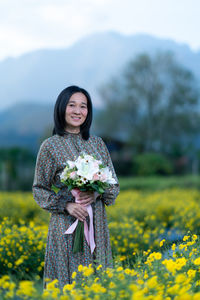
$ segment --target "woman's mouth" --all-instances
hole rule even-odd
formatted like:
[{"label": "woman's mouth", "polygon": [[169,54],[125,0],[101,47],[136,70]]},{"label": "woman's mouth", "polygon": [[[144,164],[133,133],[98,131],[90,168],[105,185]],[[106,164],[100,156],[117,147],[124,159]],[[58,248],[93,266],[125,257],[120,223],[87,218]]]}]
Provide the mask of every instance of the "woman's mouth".
[{"label": "woman's mouth", "polygon": [[78,121],[82,118],[80,117],[71,117],[73,120]]}]

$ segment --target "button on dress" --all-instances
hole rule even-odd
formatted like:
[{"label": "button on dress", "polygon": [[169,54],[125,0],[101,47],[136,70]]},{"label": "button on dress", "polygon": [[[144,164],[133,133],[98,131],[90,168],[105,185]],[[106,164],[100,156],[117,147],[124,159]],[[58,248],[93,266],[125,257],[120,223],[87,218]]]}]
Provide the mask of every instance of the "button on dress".
[{"label": "button on dress", "polygon": [[[43,288],[46,289],[46,277],[51,280],[58,279],[61,290],[65,284],[72,283],[72,273],[75,272],[80,264],[87,266],[91,263],[94,267],[101,264],[104,270],[107,267],[113,267],[113,262],[105,206],[114,204],[116,198],[119,192],[119,186],[117,177],[107,148],[102,138],[91,134],[89,140],[84,140],[80,133],[76,134],[67,132],[62,136],[54,135],[44,140],[40,147],[37,157],[36,163],[34,180],[32,189],[34,198],[38,205],[42,208],[50,212],[50,218],[45,255],[45,260],[43,280]],[[76,219],[76,218],[68,214],[65,208],[67,202],[74,202],[75,199],[64,184],[60,180],[60,175],[66,165],[66,160],[74,160],[83,152],[91,155],[95,155],[97,159],[102,160],[103,164],[109,167],[113,176],[118,184],[113,184],[105,191],[103,195],[97,198],[95,203],[92,202],[94,230],[94,235],[96,247],[92,255],[88,245],[84,237],[83,252],[73,254],[72,251],[74,233],[69,235],[64,233]],[[60,189],[57,195],[52,189],[52,184]]]}]

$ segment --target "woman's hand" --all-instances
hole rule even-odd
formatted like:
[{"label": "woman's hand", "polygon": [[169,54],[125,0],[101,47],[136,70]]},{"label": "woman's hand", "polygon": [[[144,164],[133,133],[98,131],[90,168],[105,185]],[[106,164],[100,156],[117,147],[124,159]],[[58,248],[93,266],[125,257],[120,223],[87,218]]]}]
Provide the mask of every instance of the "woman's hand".
[{"label": "woman's hand", "polygon": [[80,204],[72,202],[68,202],[66,205],[66,209],[70,215],[71,215],[77,218],[77,219],[81,221],[85,221],[86,218],[88,214],[85,208]]},{"label": "woman's hand", "polygon": [[91,204],[93,202],[95,202],[96,198],[95,192],[91,191],[87,191],[85,192],[81,191],[79,195],[78,199],[80,202],[82,206],[87,206]]}]

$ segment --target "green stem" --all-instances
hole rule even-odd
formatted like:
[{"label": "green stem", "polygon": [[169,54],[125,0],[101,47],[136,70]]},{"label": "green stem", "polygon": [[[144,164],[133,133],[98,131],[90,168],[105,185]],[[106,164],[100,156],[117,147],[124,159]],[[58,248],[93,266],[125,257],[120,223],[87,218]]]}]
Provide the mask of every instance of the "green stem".
[{"label": "green stem", "polygon": [[78,221],[78,224],[75,231],[75,235],[74,240],[72,252],[75,254],[75,253],[82,252],[83,250],[84,231],[84,223],[82,221]]}]

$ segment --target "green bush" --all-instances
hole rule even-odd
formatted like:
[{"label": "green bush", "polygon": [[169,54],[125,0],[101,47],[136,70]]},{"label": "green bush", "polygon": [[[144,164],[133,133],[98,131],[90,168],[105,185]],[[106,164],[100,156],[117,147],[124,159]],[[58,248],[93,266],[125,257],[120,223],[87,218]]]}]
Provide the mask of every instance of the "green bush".
[{"label": "green bush", "polygon": [[134,157],[133,162],[133,170],[134,174],[142,176],[161,175],[167,175],[172,174],[173,170],[173,168],[172,164],[164,155],[157,153],[143,153],[145,154],[140,154]]},{"label": "green bush", "polygon": [[166,189],[177,188],[181,189],[183,188],[192,189],[196,189],[200,190],[200,176],[189,175],[179,176],[165,176],[155,175],[153,176],[141,176],[123,177],[119,177],[120,189],[120,191],[128,190],[131,189],[147,191],[151,192],[157,190],[162,190]]}]

